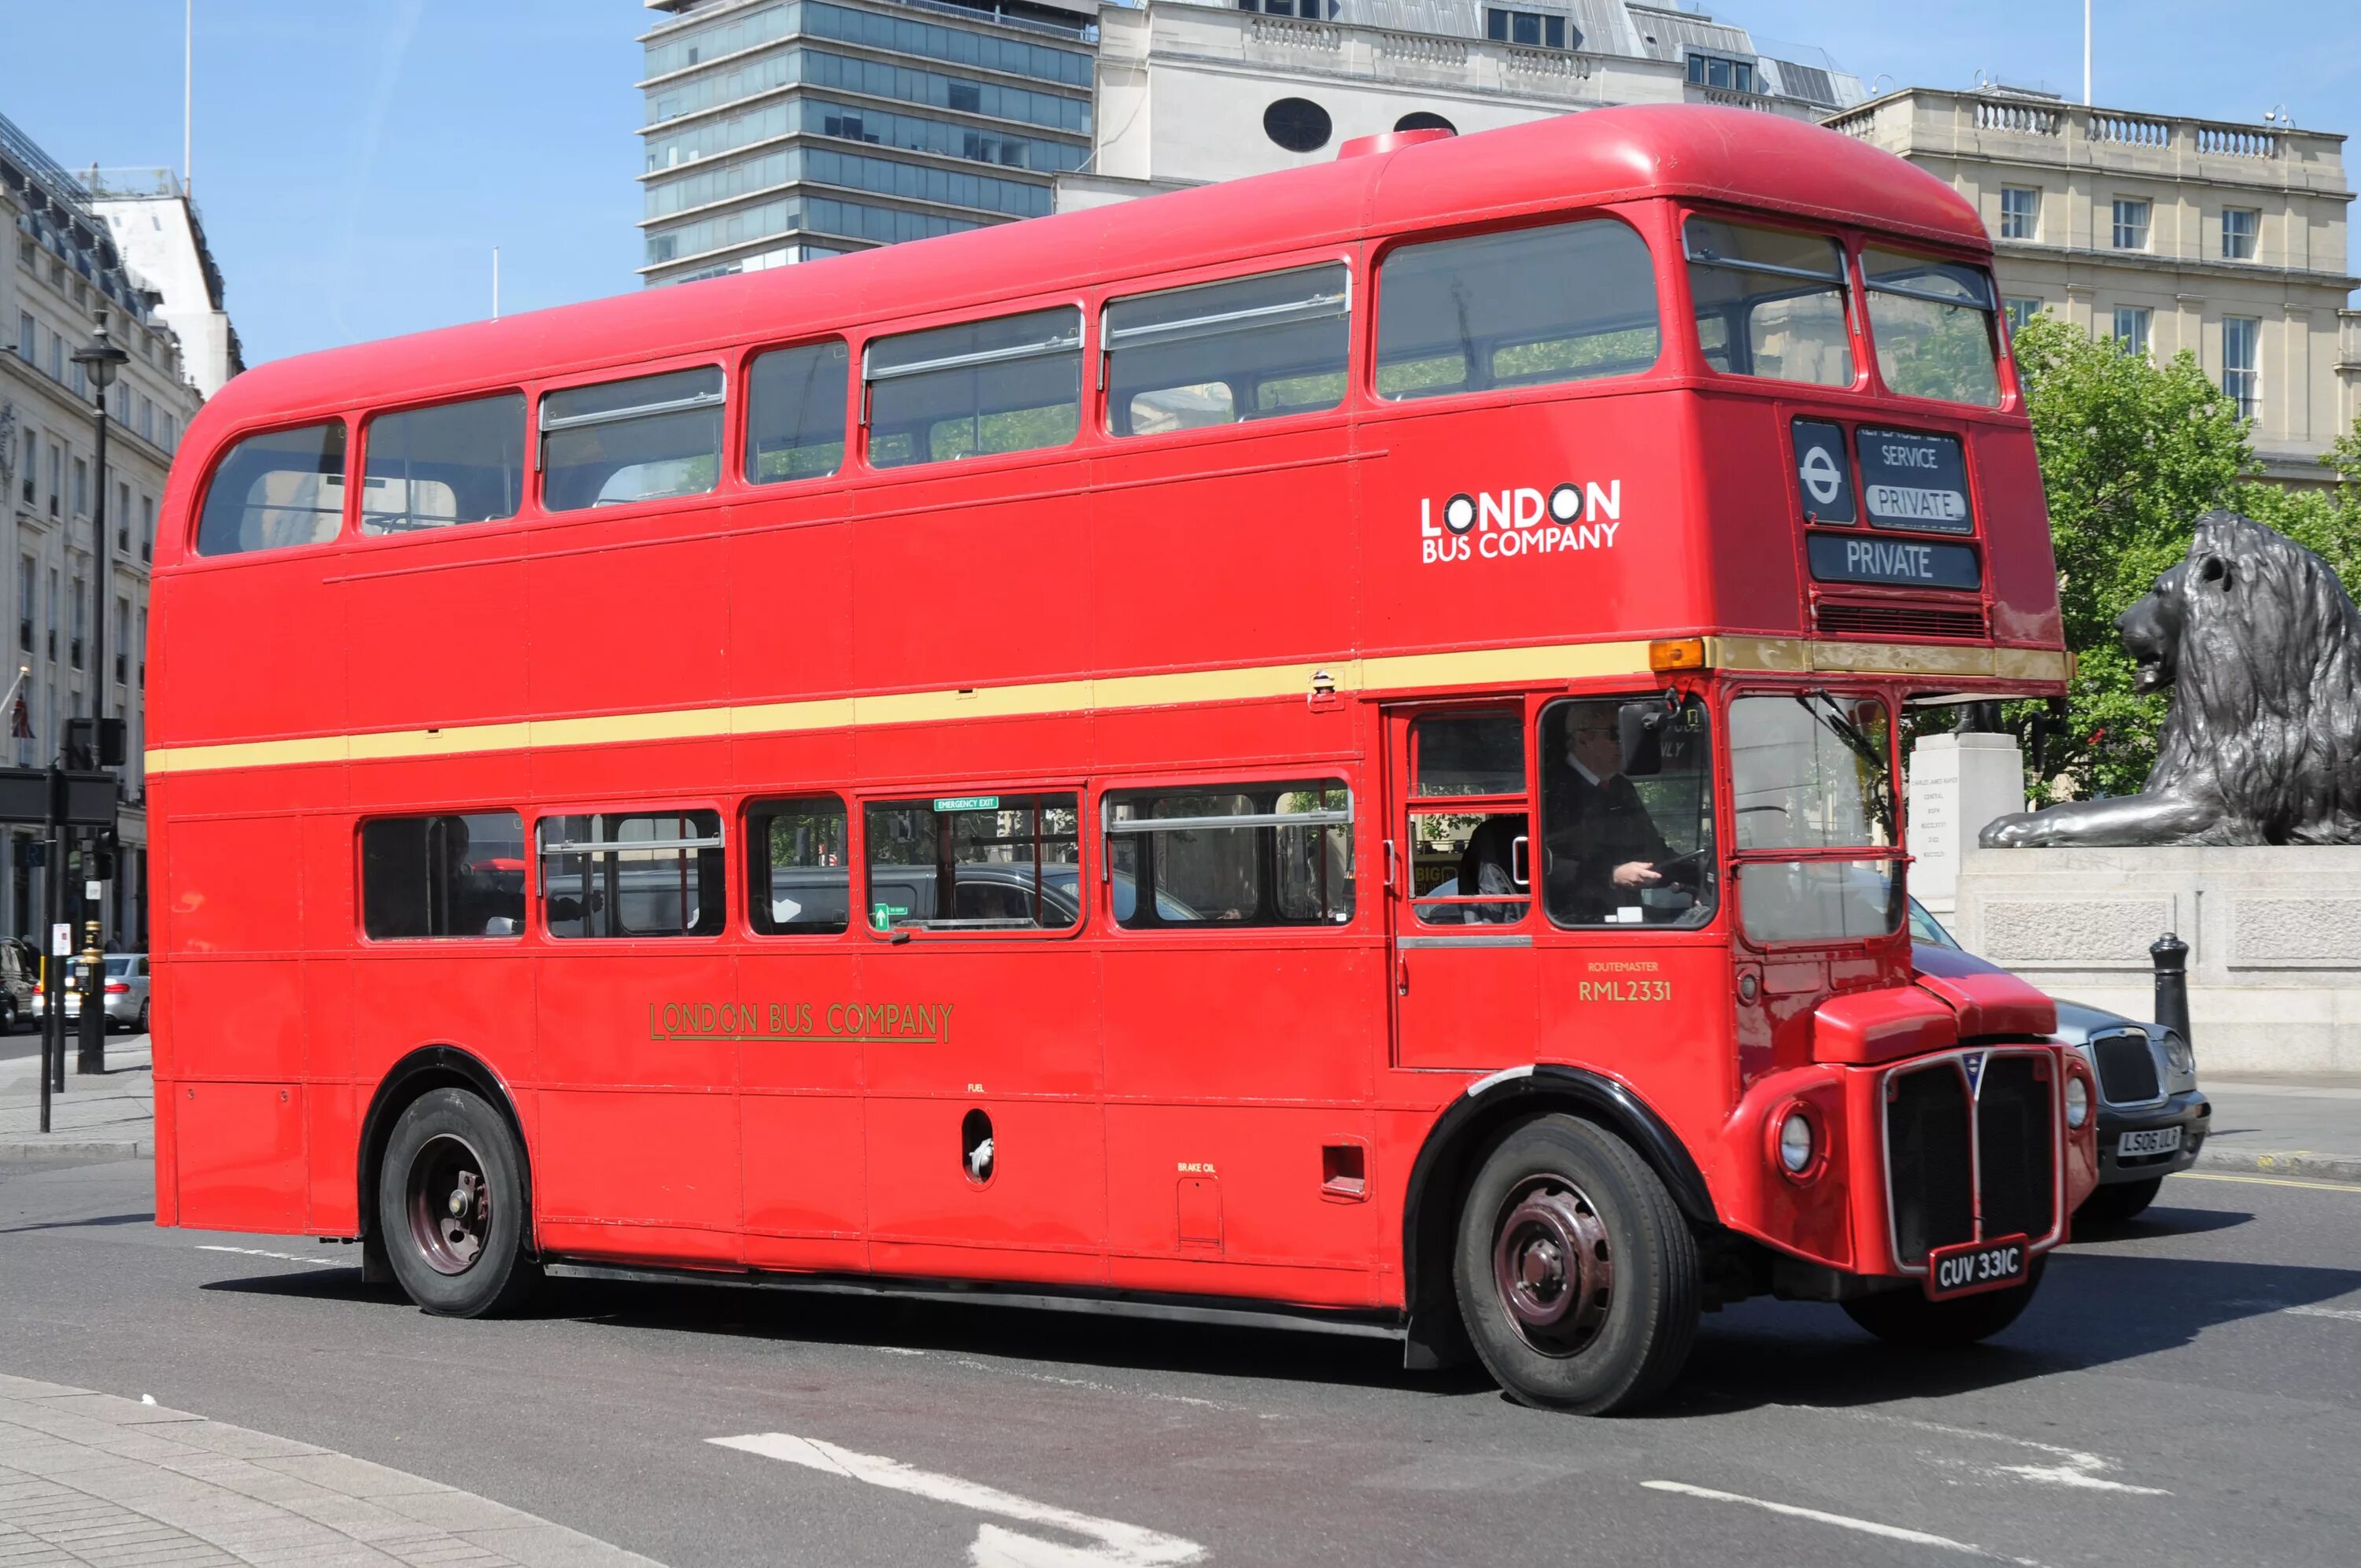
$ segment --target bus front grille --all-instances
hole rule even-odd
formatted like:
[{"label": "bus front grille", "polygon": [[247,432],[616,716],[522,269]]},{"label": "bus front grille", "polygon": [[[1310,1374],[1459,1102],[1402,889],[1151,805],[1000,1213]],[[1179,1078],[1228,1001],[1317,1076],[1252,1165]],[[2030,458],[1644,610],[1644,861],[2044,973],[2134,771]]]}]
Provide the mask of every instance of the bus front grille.
[{"label": "bus front grille", "polygon": [[1894,1072],[1887,1080],[1885,1115],[1889,1188],[1894,1242],[1899,1260],[1910,1266],[1925,1266],[1929,1249],[1974,1239],[1973,1179],[1970,1141],[1971,1119],[1966,1080],[1956,1060],[1947,1058],[1918,1069]]},{"label": "bus front grille", "polygon": [[2037,1239],[2047,1235],[2055,1224],[2056,1177],[2051,1083],[2044,1060],[2030,1055],[1996,1055],[1987,1058],[1977,1097],[1976,1116],[1983,1235],[2022,1234]]},{"label": "bus front grille", "polygon": [[[2054,1086],[2047,1054],[2027,1049],[1960,1052],[1896,1069],[1885,1078],[1885,1146],[1888,1198],[1896,1259],[1905,1268],[1922,1269],[1934,1248],[2019,1234],[2041,1243],[2057,1230],[2058,1183]],[[1970,1063],[1980,1064],[1971,1090]]]}]

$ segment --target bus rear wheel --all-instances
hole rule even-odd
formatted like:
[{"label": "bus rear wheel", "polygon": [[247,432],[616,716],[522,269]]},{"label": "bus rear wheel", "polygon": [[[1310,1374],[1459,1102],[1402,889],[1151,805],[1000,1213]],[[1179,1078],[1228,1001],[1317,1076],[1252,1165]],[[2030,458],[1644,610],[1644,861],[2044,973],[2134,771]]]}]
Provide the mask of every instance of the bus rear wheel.
[{"label": "bus rear wheel", "polygon": [[1654,1397],[1677,1375],[1688,1354],[1698,1318],[1699,1268],[1694,1237],[1661,1179],[1625,1141],[1595,1124],[1567,1115],[1549,1115],[1515,1128],[1488,1158],[1468,1190],[1455,1253],[1455,1283],[1464,1320],[1482,1362],[1510,1397],[1533,1407],[1597,1416],[1630,1409]]},{"label": "bus rear wheel", "polygon": [[457,1317],[497,1316],[518,1309],[539,1281],[538,1266],[524,1255],[524,1190],[522,1152],[505,1120],[478,1095],[448,1087],[429,1091],[405,1109],[393,1129],[379,1175],[376,1225],[396,1279],[414,1302],[430,1314]]},{"label": "bus rear wheel", "polygon": [[2047,1255],[2034,1258],[2026,1284],[1942,1301],[1928,1300],[1916,1286],[1846,1300],[1842,1308],[1857,1325],[1887,1343],[1907,1349],[1931,1351],[1958,1349],[1982,1341],[2008,1328],[2029,1304],[2041,1280]]}]

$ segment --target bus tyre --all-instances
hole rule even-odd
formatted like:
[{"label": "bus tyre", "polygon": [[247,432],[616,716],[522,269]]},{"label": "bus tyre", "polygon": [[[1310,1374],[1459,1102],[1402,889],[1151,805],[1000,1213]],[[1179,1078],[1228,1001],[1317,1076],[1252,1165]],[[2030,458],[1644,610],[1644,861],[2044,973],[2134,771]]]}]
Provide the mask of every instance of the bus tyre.
[{"label": "bus tyre", "polygon": [[1455,1283],[1465,1322],[1481,1361],[1510,1396],[1527,1405],[1594,1416],[1631,1409],[1657,1395],[1678,1374],[1690,1350],[1699,1310],[1699,1267],[1695,1239],[1661,1179],[1625,1141],[1594,1124],[1557,1113],[1513,1129],[1486,1161],[1468,1191],[1455,1253]]},{"label": "bus tyre", "polygon": [[1907,1349],[1930,1351],[1949,1350],[1978,1343],[2009,1327],[2028,1305],[2039,1284],[2048,1257],[2035,1257],[2025,1285],[1940,1301],[1928,1300],[1916,1285],[1844,1301],[1843,1309],[1855,1323],[1885,1342]]},{"label": "bus tyre", "polygon": [[2147,1210],[2160,1192],[2163,1178],[2159,1176],[2137,1181],[2112,1184],[2095,1188],[2076,1212],[2077,1221],[2098,1224],[2118,1223],[2129,1221]]},{"label": "bus tyre", "polygon": [[395,1278],[415,1303],[430,1314],[457,1317],[497,1316],[518,1309],[539,1281],[538,1266],[523,1255],[525,1204],[522,1153],[505,1120],[481,1098],[461,1089],[431,1090],[405,1109],[392,1131],[379,1175],[376,1221]]}]

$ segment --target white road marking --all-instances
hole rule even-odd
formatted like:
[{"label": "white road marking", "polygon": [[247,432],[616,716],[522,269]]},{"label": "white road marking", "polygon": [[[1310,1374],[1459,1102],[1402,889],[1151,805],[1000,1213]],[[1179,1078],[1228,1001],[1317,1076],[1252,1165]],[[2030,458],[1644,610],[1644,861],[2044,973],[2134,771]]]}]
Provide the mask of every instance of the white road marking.
[{"label": "white road marking", "polygon": [[1898,1425],[1941,1435],[2011,1444],[2054,1457],[2059,1463],[2052,1464],[1998,1465],[1992,1472],[2073,1488],[2141,1496],[2171,1496],[2168,1490],[2113,1481],[2102,1473],[2115,1468],[2115,1463],[2095,1453],[1988,1431],[1962,1428],[1874,1412],[1848,1412],[1862,1420]]},{"label": "white road marking", "polygon": [[260,1249],[206,1244],[194,1244],[199,1250],[269,1258],[315,1266],[329,1267],[349,1266],[335,1260]]},{"label": "white road marking", "polygon": [[2020,1568],[2040,1568],[2032,1560],[2003,1555],[1975,1545],[1920,1530],[1671,1481],[1651,1480],[1642,1483],[1647,1488],[1719,1502],[1742,1505],[1783,1516],[1805,1519],[1877,1537],[2020,1565]]},{"label": "white road marking", "polygon": [[2351,1321],[2361,1321],[2361,1310],[2312,1305],[2291,1304],[2265,1299],[2246,1299],[2234,1300],[2226,1304],[2233,1308]]},{"label": "white road marking", "polygon": [[1093,1544],[1077,1547],[1022,1535],[989,1523],[981,1526],[970,1554],[974,1568],[1163,1568],[1204,1561],[1207,1550],[1198,1543],[1137,1526],[1082,1514],[960,1478],[922,1471],[888,1457],[861,1454],[821,1441],[777,1431],[707,1440],[714,1444],[779,1460],[877,1486],[1036,1526],[1046,1526],[1081,1537]]}]

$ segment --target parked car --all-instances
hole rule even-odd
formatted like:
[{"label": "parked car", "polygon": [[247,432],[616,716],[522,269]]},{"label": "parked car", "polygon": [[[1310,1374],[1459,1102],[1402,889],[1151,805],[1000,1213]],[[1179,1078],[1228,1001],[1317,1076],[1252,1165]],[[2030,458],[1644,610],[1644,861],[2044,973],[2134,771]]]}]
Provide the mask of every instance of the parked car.
[{"label": "parked car", "polygon": [[[147,1033],[150,1024],[150,970],[148,956],[141,953],[112,953],[104,956],[104,1011],[108,1029]],[[70,1025],[79,1020],[82,998],[75,988],[70,966],[65,996],[65,1016]],[[32,1016],[37,1019],[44,1016],[46,998],[37,984],[32,1000]]]},{"label": "parked car", "polygon": [[28,957],[26,948],[14,940],[0,939],[0,1035],[14,1033],[20,1024],[34,1019],[38,991],[36,960]]},{"label": "parked car", "polygon": [[[2197,1086],[2192,1047],[2174,1030],[2061,999],[2057,1004],[2059,1039],[2079,1050],[2092,1067],[2100,1090],[2097,1121],[2101,1183],[2076,1212],[2079,1218],[2104,1223],[2129,1219],[2145,1210],[2158,1195],[2165,1176],[2191,1168],[2210,1130],[2210,1104]],[[1909,905],[1914,964],[1920,972],[1941,975],[2001,971],[1999,967],[1965,951],[1945,928],[1914,899]]]}]

